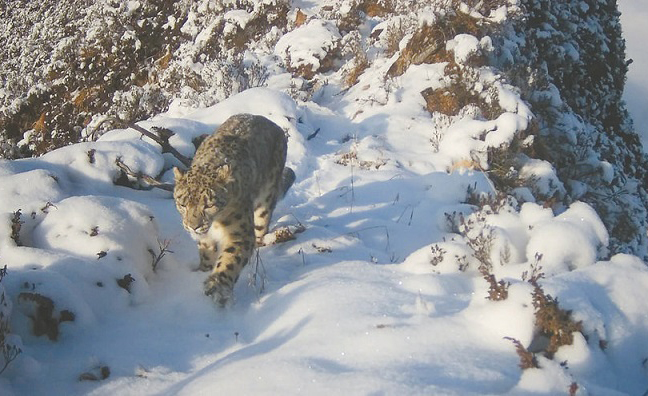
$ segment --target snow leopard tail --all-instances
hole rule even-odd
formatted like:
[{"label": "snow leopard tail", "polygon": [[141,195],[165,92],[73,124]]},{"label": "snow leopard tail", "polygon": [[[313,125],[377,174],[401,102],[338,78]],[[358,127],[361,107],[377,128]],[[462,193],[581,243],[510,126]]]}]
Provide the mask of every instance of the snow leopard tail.
[{"label": "snow leopard tail", "polygon": [[287,192],[293,184],[296,178],[296,176],[293,170],[289,167],[285,167],[282,174],[281,189],[280,188],[281,195],[280,199],[284,197]]}]

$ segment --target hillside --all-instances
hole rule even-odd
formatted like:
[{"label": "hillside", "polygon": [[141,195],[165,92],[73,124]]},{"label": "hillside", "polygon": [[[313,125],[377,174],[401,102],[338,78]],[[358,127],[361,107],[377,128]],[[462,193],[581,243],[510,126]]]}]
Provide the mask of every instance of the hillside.
[{"label": "hillside", "polygon": [[[647,160],[621,98],[627,69],[624,42],[615,1],[592,0],[564,3],[545,0],[444,1],[211,1],[47,2],[1,2],[0,13],[8,23],[0,50],[0,136],[4,160],[0,162],[0,266],[7,265],[0,284],[0,364],[0,394],[173,394],[220,393],[257,394],[372,394],[641,394],[648,390],[648,324],[642,291],[648,286]],[[241,111],[267,116],[285,130],[288,137],[288,163],[298,178],[274,214],[272,230],[235,287],[235,304],[222,310],[203,294],[195,244],[184,230],[168,189],[179,160],[162,145],[133,128],[133,123],[168,139],[168,143],[188,158],[195,152],[197,139]]]}]

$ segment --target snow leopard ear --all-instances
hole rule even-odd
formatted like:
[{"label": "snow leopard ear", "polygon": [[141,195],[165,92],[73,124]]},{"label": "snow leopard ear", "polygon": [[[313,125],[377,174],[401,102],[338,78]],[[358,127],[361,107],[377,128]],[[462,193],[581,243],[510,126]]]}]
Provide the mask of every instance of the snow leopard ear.
[{"label": "snow leopard ear", "polygon": [[176,167],[173,168],[174,176],[175,180],[177,181],[181,179],[184,175],[184,172],[178,168]]}]

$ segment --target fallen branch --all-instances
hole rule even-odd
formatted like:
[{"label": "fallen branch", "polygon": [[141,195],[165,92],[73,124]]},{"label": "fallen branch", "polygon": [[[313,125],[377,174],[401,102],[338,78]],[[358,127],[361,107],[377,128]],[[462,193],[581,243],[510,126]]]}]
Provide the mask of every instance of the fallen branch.
[{"label": "fallen branch", "polygon": [[168,191],[173,191],[174,185],[169,183],[165,183],[161,182],[154,178],[148,175],[141,172],[136,172],[134,171],[124,163],[122,161],[120,157],[115,159],[115,163],[120,169],[123,173],[134,178],[141,184],[142,180],[143,181],[150,186],[159,188]]},{"label": "fallen branch", "polygon": [[185,156],[180,153],[172,146],[170,144],[168,140],[173,134],[172,132],[166,133],[160,133],[164,130],[159,128],[157,135],[133,123],[128,126],[134,129],[139,132],[143,135],[151,139],[162,147],[162,153],[171,153],[175,157],[187,168],[189,168],[191,164],[191,159]]}]

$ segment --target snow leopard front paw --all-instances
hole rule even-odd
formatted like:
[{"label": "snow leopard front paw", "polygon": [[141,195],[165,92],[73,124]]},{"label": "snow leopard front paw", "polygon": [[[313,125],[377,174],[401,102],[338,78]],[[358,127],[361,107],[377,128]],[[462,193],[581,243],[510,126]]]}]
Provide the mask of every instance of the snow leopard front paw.
[{"label": "snow leopard front paw", "polygon": [[218,277],[210,276],[205,281],[204,285],[204,289],[205,295],[210,296],[217,305],[221,307],[225,307],[232,299],[233,292],[231,286],[221,282]]}]

